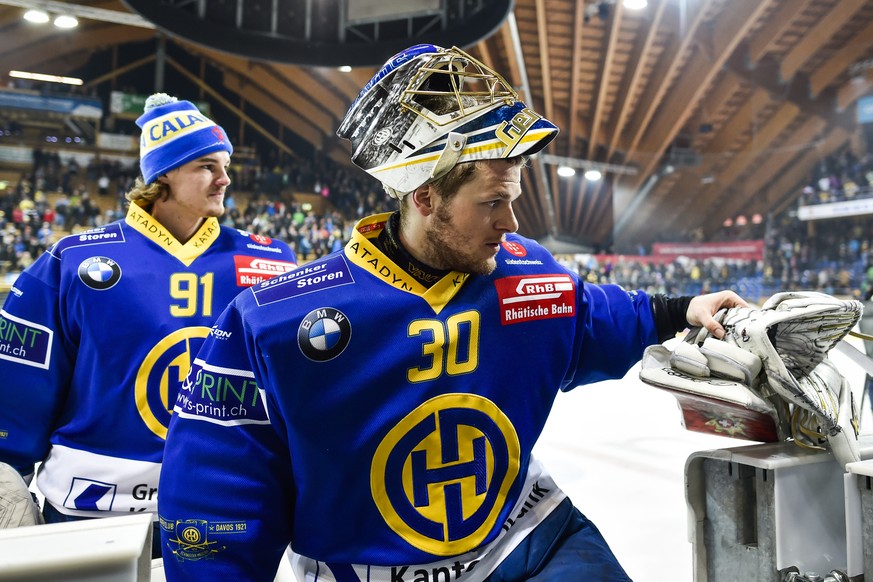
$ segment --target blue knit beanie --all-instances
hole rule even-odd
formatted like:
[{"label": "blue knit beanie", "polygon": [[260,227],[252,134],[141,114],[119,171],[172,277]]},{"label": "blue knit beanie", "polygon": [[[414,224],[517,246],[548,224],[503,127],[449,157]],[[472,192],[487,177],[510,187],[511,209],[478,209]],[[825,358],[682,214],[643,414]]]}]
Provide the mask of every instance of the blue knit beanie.
[{"label": "blue knit beanie", "polygon": [[224,130],[201,113],[194,104],[188,101],[180,101],[173,97],[163,93],[152,94],[146,101],[143,114],[135,121],[142,130],[140,145],[140,164],[141,172],[146,184],[150,184],[158,177],[191,161],[217,151],[225,151],[232,155],[233,148]]}]

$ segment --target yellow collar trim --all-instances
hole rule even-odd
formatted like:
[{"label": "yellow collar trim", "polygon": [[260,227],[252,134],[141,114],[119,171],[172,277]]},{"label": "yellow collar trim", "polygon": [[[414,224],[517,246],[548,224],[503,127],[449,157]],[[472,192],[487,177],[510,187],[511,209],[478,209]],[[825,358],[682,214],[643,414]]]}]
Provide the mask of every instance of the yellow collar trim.
[{"label": "yellow collar trim", "polygon": [[354,227],[351,238],[345,247],[345,254],[349,260],[377,278],[399,290],[420,296],[431,306],[437,315],[462,287],[469,274],[454,271],[447,274],[430,288],[426,288],[390,259],[370,241],[379,236],[392,213],[384,213],[362,219]]},{"label": "yellow collar trim", "polygon": [[208,218],[197,232],[190,240],[183,244],[173,237],[165,227],[136,203],[131,203],[129,207],[125,222],[144,236],[188,266],[214,243],[220,232],[220,225],[215,217]]}]

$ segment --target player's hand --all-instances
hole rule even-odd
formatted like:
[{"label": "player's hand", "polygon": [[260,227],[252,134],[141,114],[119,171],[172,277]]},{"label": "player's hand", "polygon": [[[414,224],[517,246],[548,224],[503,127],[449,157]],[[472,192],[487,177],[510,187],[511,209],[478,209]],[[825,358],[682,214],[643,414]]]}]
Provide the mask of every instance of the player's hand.
[{"label": "player's hand", "polygon": [[716,338],[723,339],[725,331],[723,327],[713,316],[721,309],[735,307],[749,307],[748,303],[733,291],[726,290],[718,292],[694,297],[691,301],[686,312],[686,319],[690,325],[704,327]]}]

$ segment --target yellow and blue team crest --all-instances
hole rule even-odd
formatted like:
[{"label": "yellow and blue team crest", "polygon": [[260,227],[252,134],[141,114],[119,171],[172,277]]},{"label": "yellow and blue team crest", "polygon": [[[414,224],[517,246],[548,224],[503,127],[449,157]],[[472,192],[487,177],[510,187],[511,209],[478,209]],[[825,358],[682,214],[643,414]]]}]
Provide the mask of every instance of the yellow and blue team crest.
[{"label": "yellow and blue team crest", "polygon": [[489,399],[473,394],[452,393],[435,397],[423,403],[399,422],[382,440],[372,461],[370,482],[373,499],[387,525],[410,545],[433,555],[446,556],[459,555],[475,549],[494,531],[510,490],[520,471],[520,446],[516,430],[504,413]]}]

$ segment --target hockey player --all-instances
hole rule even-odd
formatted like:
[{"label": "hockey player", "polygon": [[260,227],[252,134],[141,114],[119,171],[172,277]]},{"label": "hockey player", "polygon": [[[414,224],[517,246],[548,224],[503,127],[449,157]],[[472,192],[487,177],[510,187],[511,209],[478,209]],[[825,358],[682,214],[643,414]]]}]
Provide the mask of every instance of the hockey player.
[{"label": "hockey player", "polygon": [[337,134],[352,141],[353,161],[381,181],[401,210],[361,219],[345,249],[243,292],[222,314],[182,386],[170,426],[159,505],[167,580],[272,580],[287,545],[298,580],[340,581],[545,580],[619,581],[629,579],[594,525],[567,499],[531,453],[558,392],[603,379],[622,377],[640,358],[645,348],[693,324],[724,333],[712,316],[719,308],[746,304],[732,292],[682,298],[652,297],[613,285],[591,286],[559,265],[544,247],[517,234],[513,204],[521,194],[522,157],[539,151],[555,137],[558,128],[526,106],[498,74],[460,50],[419,44],[395,56],[376,74],[354,102]]},{"label": "hockey player", "polygon": [[140,162],[142,177],[127,196],[131,203],[125,219],[63,238],[18,277],[0,315],[0,459],[15,468],[29,484],[40,461],[36,484],[45,497],[44,518],[49,522],[157,511],[156,496],[168,423],[176,394],[202,341],[210,334],[215,319],[234,296],[248,286],[297,267],[295,254],[285,243],[219,225],[225,191],[230,183],[227,171],[233,149],[225,131],[188,102],[158,93],[146,101],[144,114],[136,121],[141,129]]}]

